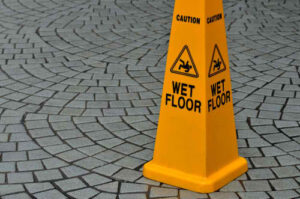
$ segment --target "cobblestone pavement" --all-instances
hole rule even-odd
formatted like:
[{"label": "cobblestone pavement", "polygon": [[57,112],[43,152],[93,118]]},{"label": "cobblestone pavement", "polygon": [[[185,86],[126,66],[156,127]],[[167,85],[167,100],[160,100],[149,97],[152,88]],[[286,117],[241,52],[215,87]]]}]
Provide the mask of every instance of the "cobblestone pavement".
[{"label": "cobblestone pavement", "polygon": [[173,5],[174,0],[0,0],[0,129],[0,195],[3,199],[54,198],[143,199],[155,198],[180,199],[195,199],[204,198],[219,199],[253,198],[257,199],[274,198],[300,198],[300,86],[300,0],[225,0],[224,4],[225,8],[236,123],[240,156],[247,157],[249,164],[248,172],[217,192],[210,194],[198,194],[143,178],[141,172],[143,164],[152,158],[153,149],[158,117]]}]

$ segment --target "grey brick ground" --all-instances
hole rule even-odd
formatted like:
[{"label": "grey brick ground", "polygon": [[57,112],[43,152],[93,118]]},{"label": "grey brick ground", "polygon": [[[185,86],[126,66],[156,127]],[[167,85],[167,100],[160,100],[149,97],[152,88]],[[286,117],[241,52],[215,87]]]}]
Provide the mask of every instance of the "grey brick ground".
[{"label": "grey brick ground", "polygon": [[9,199],[26,198],[48,198],[148,199],[153,198],[183,199],[216,198],[227,199],[300,198],[300,168],[300,68],[300,1],[268,0],[223,0],[224,6],[238,143],[240,154],[248,159],[249,172],[212,194],[196,193],[167,185],[147,179],[142,176],[142,165],[152,159],[158,119],[174,0],[118,0],[114,1],[96,0],[74,1],[0,0],[0,173],[0,197]]}]

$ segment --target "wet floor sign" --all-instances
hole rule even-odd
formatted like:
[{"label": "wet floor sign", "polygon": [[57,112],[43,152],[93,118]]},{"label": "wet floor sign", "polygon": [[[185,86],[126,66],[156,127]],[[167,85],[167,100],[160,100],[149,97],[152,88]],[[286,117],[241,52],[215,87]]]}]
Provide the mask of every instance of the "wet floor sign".
[{"label": "wet floor sign", "polygon": [[153,160],[145,164],[143,171],[145,177],[168,184],[203,193],[212,192],[220,188],[242,174],[247,171],[247,163],[245,159],[238,156],[238,151],[235,128],[231,86],[225,27],[222,0],[205,1],[193,0],[176,0],[174,10],[167,62],[162,96],[159,120]]}]

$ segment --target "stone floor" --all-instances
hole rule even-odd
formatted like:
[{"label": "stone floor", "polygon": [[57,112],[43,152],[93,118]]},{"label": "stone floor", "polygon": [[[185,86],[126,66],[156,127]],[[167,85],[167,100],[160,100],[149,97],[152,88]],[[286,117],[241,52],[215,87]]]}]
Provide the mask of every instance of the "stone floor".
[{"label": "stone floor", "polygon": [[0,197],[4,199],[51,198],[146,199],[152,198],[179,199],[197,199],[201,198],[222,199],[253,198],[257,199],[274,198],[300,198],[300,77],[300,0],[224,0],[236,122],[240,156],[247,157],[249,164],[248,172],[217,192],[210,194],[199,194],[149,180],[142,177],[142,165],[152,158],[167,51],[174,0],[0,0],[0,150],[1,154],[0,171]]}]

